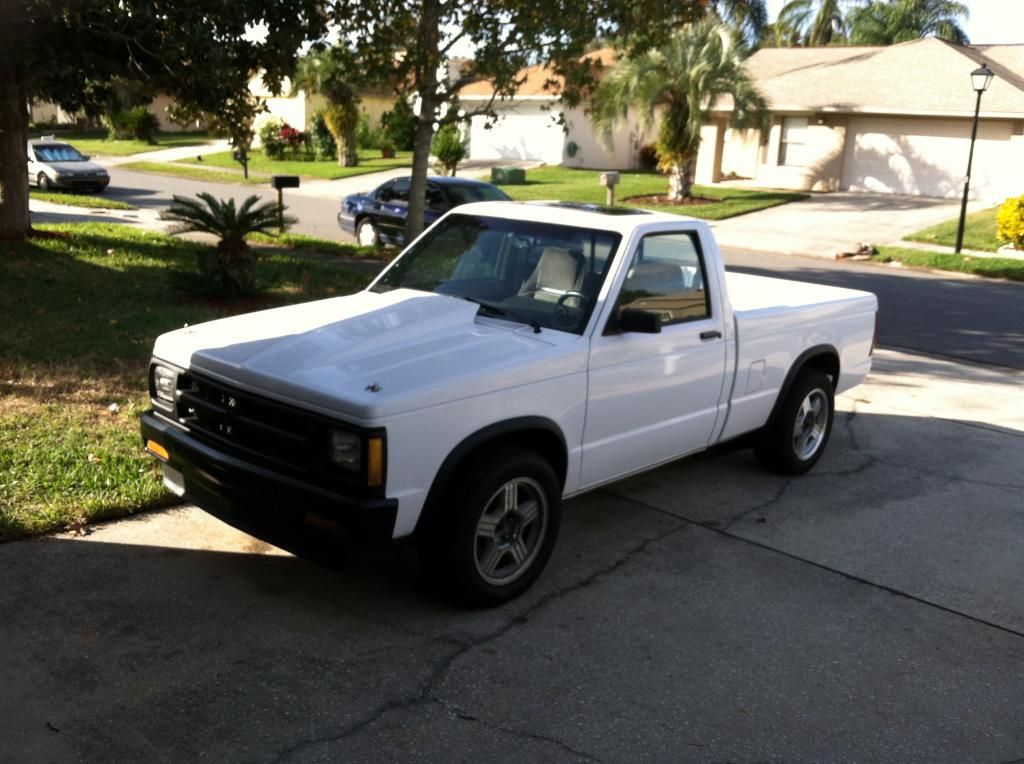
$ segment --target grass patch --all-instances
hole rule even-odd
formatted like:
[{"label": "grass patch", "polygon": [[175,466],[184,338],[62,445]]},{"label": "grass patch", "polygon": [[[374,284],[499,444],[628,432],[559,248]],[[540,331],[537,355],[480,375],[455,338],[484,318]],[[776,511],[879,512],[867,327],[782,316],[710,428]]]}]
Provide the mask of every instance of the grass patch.
[{"label": "grass patch", "polygon": [[876,262],[886,263],[897,261],[907,266],[959,272],[981,276],[1007,279],[1017,281],[1024,281],[1024,260],[993,257],[980,257],[932,252],[894,247],[880,247],[878,254],[871,258]]},{"label": "grass patch", "polygon": [[[342,167],[335,161],[291,159],[277,160],[268,159],[261,150],[252,150],[249,159],[249,173],[296,175],[321,179],[336,179],[393,169],[411,166],[412,158],[411,152],[398,152],[394,158],[388,159],[381,158],[379,150],[360,150],[359,155],[360,163],[354,167]],[[232,159],[231,151],[204,155],[202,159],[192,158],[178,161],[175,164],[231,168],[240,171],[240,165]]]},{"label": "grass patch", "polygon": [[184,279],[197,277],[196,255],[205,245],[123,226],[92,223],[39,226],[40,236],[18,244],[0,243],[0,282],[9,286],[0,291],[0,314],[5,318],[0,346],[0,540],[8,540],[159,506],[173,501],[161,486],[158,469],[140,450],[137,414],[148,406],[145,375],[154,337],[165,331],[237,312],[353,292],[368,284],[371,275],[277,253],[259,256],[256,276],[267,289],[257,300],[239,306],[194,298],[179,287]]},{"label": "grass patch", "polygon": [[327,239],[300,234],[289,233],[273,236],[258,233],[250,236],[247,240],[259,244],[267,244],[300,251],[332,255],[344,258],[387,261],[394,255],[394,249],[369,247],[343,243]]},{"label": "grass patch", "polygon": [[[70,143],[82,153],[91,156],[124,156],[163,149],[206,144],[211,138],[206,132],[157,132],[156,143],[152,144],[138,140],[106,140],[106,130],[94,130],[92,131],[53,131],[53,135],[57,140]],[[52,133],[33,131],[29,137],[36,138]]]},{"label": "grass patch", "polygon": [[[992,208],[968,215],[965,220],[963,247],[969,249],[995,252],[1003,244],[996,237],[996,220],[997,208]],[[959,219],[957,218],[930,227],[905,236],[904,240],[955,247]]]},{"label": "grass patch", "polygon": [[79,194],[47,191],[43,191],[36,189],[30,189],[31,198],[56,204],[89,208],[132,210],[138,209],[137,207],[125,202],[96,195]]},{"label": "grass patch", "polygon": [[[668,182],[665,177],[654,173],[632,173],[622,172],[616,191],[617,204],[631,206],[712,220],[722,219],[807,198],[806,194],[764,190],[694,186],[694,195],[716,200],[711,203],[684,206],[662,205],[628,201],[628,197],[658,195],[667,193]],[[501,188],[515,200],[543,200],[548,199],[605,204],[606,190],[598,184],[598,171],[551,167],[527,170],[527,183],[523,185],[506,185]]]},{"label": "grass patch", "polygon": [[245,179],[240,168],[235,172],[224,170],[211,169],[179,163],[138,161],[122,164],[118,168],[129,170],[174,176],[210,182],[255,185],[264,185],[269,183],[271,176],[262,174],[250,172],[250,178]]}]

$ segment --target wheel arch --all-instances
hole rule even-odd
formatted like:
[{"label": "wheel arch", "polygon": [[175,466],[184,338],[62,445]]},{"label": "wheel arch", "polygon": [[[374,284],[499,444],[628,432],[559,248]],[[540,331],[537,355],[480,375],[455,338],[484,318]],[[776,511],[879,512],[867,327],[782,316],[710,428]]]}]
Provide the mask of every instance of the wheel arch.
[{"label": "wheel arch", "polygon": [[568,465],[568,452],[563,432],[554,421],[543,417],[519,417],[491,424],[469,435],[454,447],[442,463],[434,479],[422,512],[417,522],[418,531],[442,510],[440,498],[449,482],[461,466],[476,450],[501,444],[516,446],[537,453],[550,464],[558,480],[560,489],[564,488]]},{"label": "wheel arch", "polygon": [[832,379],[834,390],[838,382],[840,371],[840,358],[837,349],[830,345],[817,345],[803,351],[792,363],[777,397],[767,423],[773,422],[787,397],[792,386],[797,377],[803,369],[812,368],[821,371]]}]

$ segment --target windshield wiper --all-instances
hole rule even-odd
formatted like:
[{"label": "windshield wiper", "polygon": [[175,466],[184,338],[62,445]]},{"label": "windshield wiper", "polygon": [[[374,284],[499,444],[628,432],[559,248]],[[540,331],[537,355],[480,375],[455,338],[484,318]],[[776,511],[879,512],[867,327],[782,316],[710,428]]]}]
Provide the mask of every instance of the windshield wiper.
[{"label": "windshield wiper", "polygon": [[463,296],[464,299],[480,306],[489,315],[501,317],[506,317],[527,325],[531,327],[534,333],[541,333],[541,326],[537,321],[530,319],[492,303],[468,296]]}]

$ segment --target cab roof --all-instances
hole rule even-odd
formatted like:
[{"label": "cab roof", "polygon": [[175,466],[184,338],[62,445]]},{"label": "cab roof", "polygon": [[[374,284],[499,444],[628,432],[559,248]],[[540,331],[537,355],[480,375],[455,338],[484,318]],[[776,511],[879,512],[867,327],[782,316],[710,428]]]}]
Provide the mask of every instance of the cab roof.
[{"label": "cab roof", "polygon": [[692,218],[663,212],[656,212],[627,207],[610,207],[603,205],[552,200],[546,201],[511,202],[507,201],[469,203],[455,208],[451,214],[467,214],[533,221],[612,231],[626,234],[641,226],[659,223],[686,223],[688,228],[694,223],[703,223]]}]

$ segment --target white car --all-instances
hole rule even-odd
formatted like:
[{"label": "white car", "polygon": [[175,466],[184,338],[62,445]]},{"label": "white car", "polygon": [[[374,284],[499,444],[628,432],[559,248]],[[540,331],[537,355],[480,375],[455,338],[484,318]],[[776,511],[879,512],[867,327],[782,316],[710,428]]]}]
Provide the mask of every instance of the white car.
[{"label": "white car", "polygon": [[558,533],[562,499],[724,442],[746,437],[765,466],[784,473],[802,474],[821,457],[832,427],[834,395],[863,381],[871,366],[878,300],[864,292],[726,272],[708,224],[668,214],[561,203],[485,203],[465,205],[443,216],[361,293],[233,317],[172,331],[157,338],[150,370],[152,409],[141,417],[145,447],[163,462],[165,482],[172,490],[220,517],[286,547],[312,535],[388,540],[416,535],[425,565],[459,600],[489,606],[517,596],[532,584],[548,561]]},{"label": "white car", "polygon": [[97,164],[92,162],[69,144],[48,137],[29,141],[27,146],[29,183],[43,190],[59,189],[66,190],[86,190],[94,192],[103,192],[111,181],[106,170]]}]

